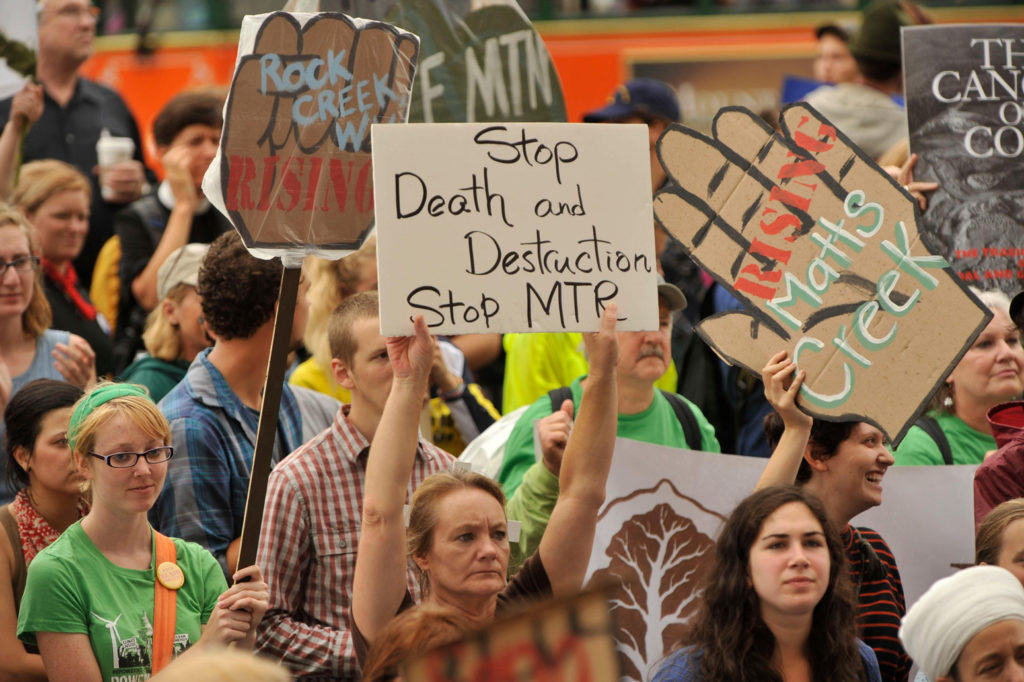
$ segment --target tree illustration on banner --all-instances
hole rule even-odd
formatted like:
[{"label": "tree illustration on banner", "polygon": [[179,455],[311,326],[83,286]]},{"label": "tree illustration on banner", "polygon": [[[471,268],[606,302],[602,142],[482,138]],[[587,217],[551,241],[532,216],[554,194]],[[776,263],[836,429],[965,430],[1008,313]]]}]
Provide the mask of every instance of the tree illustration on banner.
[{"label": "tree illustration on banner", "polygon": [[722,520],[722,516],[708,510],[691,498],[681,494],[671,482],[663,479],[652,488],[638,491],[610,501],[600,515],[599,525],[603,528],[617,529],[603,554],[608,557],[607,566],[593,573],[595,582],[611,579],[619,584],[612,594],[612,611],[617,623],[616,635],[623,677],[635,680],[647,679],[647,667],[660,659],[682,641],[690,619],[695,615],[713,556],[713,531]]}]

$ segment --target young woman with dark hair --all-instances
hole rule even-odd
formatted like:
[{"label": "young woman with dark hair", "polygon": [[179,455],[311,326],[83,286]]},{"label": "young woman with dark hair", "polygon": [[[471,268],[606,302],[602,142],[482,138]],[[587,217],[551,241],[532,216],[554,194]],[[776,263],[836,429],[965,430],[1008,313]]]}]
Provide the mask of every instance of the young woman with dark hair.
[{"label": "young woman with dark hair", "polygon": [[653,682],[854,682],[880,679],[876,660],[872,650],[856,638],[850,588],[843,574],[845,567],[842,545],[819,500],[796,486],[773,486],[754,493],[737,506],[724,525],[717,543],[711,584],[705,589],[702,608],[687,647],[669,656]]},{"label": "young woman with dark hair", "polygon": [[26,649],[16,637],[17,614],[25,586],[27,567],[41,550],[55,540],[60,533],[86,513],[88,507],[82,495],[83,478],[74,465],[66,437],[66,433],[72,407],[82,394],[82,388],[64,382],[50,379],[38,379],[27,384],[12,397],[5,410],[7,474],[12,489],[19,490],[13,502],[0,508],[0,652],[0,679],[47,680],[42,661],[37,651]]},{"label": "young woman with dark hair", "polygon": [[830,520],[840,534],[851,579],[856,589],[858,631],[860,638],[875,650],[884,682],[903,682],[907,679],[911,663],[898,640],[898,628],[906,607],[899,571],[892,553],[883,539],[873,529],[853,527],[850,522],[857,515],[882,503],[882,478],[893,460],[881,431],[869,422],[830,422],[814,419],[797,406],[797,397],[805,375],[799,371],[786,352],[780,352],[771,358],[762,373],[766,397],[776,411],[765,418],[765,431],[773,451],[756,488],[795,482],[822,500]]}]

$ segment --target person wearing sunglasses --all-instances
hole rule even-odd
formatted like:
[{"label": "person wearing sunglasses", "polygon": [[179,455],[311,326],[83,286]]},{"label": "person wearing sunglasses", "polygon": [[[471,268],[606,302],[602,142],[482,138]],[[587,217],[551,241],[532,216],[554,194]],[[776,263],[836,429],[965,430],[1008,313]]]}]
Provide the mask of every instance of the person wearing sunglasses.
[{"label": "person wearing sunglasses", "polygon": [[[40,378],[63,380],[82,388],[95,383],[95,354],[87,342],[77,335],[51,329],[52,313],[43,290],[38,259],[30,225],[23,214],[0,202],[0,410],[4,409],[13,394],[30,381]],[[0,452],[0,505],[12,501],[15,491],[6,483],[6,458]],[[0,425],[0,440],[4,431]]]},{"label": "person wearing sunglasses", "polygon": [[37,556],[29,568],[25,593],[19,613],[18,636],[26,643],[38,646],[49,680],[94,682],[127,679],[144,679],[160,670],[174,656],[198,649],[233,644],[251,650],[257,626],[267,607],[268,591],[259,568],[254,565],[235,572],[233,586],[228,588],[218,562],[200,545],[155,534],[146,516],[163,487],[168,462],[174,454],[168,423],[140,385],[103,383],[97,385],[75,405],[68,428],[68,438],[77,466],[92,489],[92,506],[88,514]]}]

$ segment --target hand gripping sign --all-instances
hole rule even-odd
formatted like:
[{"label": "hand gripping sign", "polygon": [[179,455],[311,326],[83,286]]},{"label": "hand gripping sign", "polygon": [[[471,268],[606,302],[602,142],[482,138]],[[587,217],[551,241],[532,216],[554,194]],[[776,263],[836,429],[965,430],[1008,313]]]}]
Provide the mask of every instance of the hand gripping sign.
[{"label": "hand gripping sign", "polygon": [[373,192],[369,127],[374,123],[404,122],[408,111],[410,88],[419,45],[418,37],[386,23],[351,18],[341,13],[297,14],[277,12],[245,19],[240,40],[239,57],[228,100],[220,151],[204,181],[204,190],[235,225],[247,247],[255,256],[266,257],[297,251],[337,258],[360,246],[373,224]]},{"label": "hand gripping sign", "polygon": [[992,315],[970,294],[941,257],[931,254],[919,238],[920,214],[912,197],[810,106],[796,103],[782,111],[782,134],[776,134],[748,110],[729,107],[715,117],[712,139],[676,124],[658,142],[659,157],[673,183],[655,196],[656,221],[683,243],[695,260],[741,301],[747,310],[716,315],[701,323],[698,332],[725,359],[758,373],[771,355],[784,348],[808,374],[800,393],[803,410],[827,420],[863,419],[875,424],[897,443],[930,396]]},{"label": "hand gripping sign", "polygon": [[358,248],[372,229],[374,213],[370,141],[371,123],[405,122],[419,38],[385,23],[352,18],[340,13],[296,14],[278,12],[244,18],[239,43],[239,56],[226,108],[220,148],[203,181],[204,193],[232,222],[252,256],[266,258],[280,257],[284,268],[252,464],[238,563],[242,567],[254,564],[267,486],[302,260],[308,253],[336,259]]}]

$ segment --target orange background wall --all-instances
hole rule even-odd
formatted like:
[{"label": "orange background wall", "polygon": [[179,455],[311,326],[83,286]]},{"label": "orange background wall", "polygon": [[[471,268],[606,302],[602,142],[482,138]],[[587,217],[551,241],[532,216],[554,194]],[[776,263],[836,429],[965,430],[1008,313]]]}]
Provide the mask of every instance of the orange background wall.
[{"label": "orange background wall", "polygon": [[[634,64],[652,61],[722,61],[788,57],[811,58],[814,51],[813,27],[832,20],[854,21],[857,15],[814,12],[700,17],[627,18],[540,22],[536,25],[546,43],[562,82],[570,121],[579,121],[583,112],[600,105],[617,84],[630,77]],[[233,71],[238,32],[195,32],[161,36],[162,46],[154,55],[141,57],[134,53],[134,36],[117,36],[99,39],[97,52],[86,65],[85,74],[117,89],[130,104],[142,128],[147,152],[152,152],[150,132],[153,118],[167,100],[182,89],[210,85],[228,86]],[[1024,7],[998,7],[936,10],[934,14],[939,22],[1024,22]]]}]

